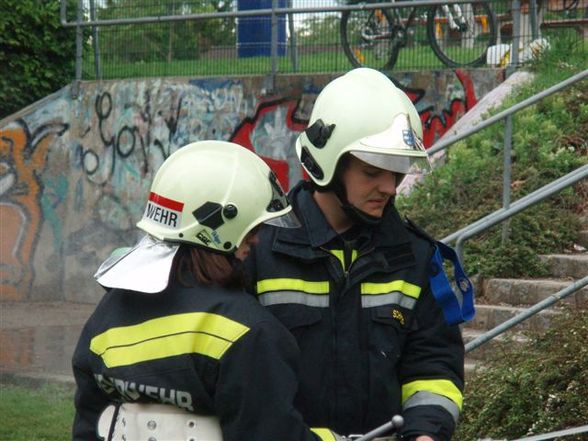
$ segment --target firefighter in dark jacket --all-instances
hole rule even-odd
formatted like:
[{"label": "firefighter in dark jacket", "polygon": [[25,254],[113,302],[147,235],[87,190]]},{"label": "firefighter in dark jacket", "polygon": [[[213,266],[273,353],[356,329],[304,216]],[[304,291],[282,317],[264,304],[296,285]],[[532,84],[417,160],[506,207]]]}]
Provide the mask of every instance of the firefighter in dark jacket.
[{"label": "firefighter in dark jacket", "polygon": [[[258,224],[266,223],[282,227],[297,221],[275,176],[259,157],[238,145],[220,141],[203,141],[185,146],[170,156],[156,173],[142,220],[136,225],[148,234],[126,254],[106,260],[96,274],[97,281],[108,290],[83,329],[73,357],[73,369],[77,386],[73,435],[75,441],[134,439],[202,439],[223,441],[333,441],[340,438],[328,429],[309,429],[292,405],[297,386],[295,371],[299,354],[294,339],[275,317],[243,291],[241,262],[255,241]],[[106,415],[105,428],[100,414]]]},{"label": "firefighter in dark jacket", "polygon": [[300,385],[294,404],[308,424],[326,426],[344,435],[365,433],[385,423],[395,414],[402,414],[405,423],[401,431],[402,439],[424,441],[447,441],[452,437],[462,404],[464,349],[459,326],[446,324],[442,309],[432,294],[429,281],[435,242],[400,217],[393,204],[397,185],[407,173],[428,168],[428,158],[422,144],[422,126],[417,112],[407,96],[384,75],[372,69],[362,68],[351,71],[328,84],[316,99],[308,127],[297,139],[296,152],[311,180],[298,183],[288,195],[301,224],[301,228],[286,230],[268,226],[261,229],[259,241],[245,263],[257,298],[296,336],[301,352]]}]

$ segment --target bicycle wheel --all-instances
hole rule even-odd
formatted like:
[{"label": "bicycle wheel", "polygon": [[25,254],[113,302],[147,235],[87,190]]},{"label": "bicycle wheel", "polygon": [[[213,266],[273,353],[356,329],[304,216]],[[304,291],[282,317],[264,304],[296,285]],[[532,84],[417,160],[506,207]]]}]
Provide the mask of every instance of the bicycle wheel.
[{"label": "bicycle wheel", "polygon": [[448,67],[474,66],[482,64],[486,61],[486,53],[488,48],[496,43],[497,31],[495,16],[489,4],[481,2],[462,3],[464,4],[442,5],[437,5],[428,10],[427,21],[427,31],[429,43],[437,57]]},{"label": "bicycle wheel", "polygon": [[394,36],[395,35],[392,17],[388,11],[384,9],[343,11],[340,26],[342,46],[346,56],[354,67],[369,67],[382,70],[391,69],[397,60],[400,47],[395,43]]}]

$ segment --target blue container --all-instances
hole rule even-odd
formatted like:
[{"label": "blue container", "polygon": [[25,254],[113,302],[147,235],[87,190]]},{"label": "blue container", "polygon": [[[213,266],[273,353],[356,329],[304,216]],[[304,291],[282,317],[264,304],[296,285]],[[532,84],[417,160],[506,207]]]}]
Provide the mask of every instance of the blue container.
[{"label": "blue container", "polygon": [[[238,57],[271,56],[271,15],[266,15],[262,16],[238,17],[237,34],[237,47]],[[286,52],[286,15],[278,15],[278,56],[284,56]],[[238,10],[272,9],[272,0],[238,0]],[[282,8],[286,8],[286,0],[278,0],[278,7]]]}]

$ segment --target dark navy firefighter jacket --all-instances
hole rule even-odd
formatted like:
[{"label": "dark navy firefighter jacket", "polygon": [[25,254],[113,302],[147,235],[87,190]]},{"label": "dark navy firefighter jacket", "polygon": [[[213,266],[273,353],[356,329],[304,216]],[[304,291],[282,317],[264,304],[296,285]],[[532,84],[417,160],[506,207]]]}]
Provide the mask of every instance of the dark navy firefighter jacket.
[{"label": "dark navy firefighter jacket", "polygon": [[328,224],[312,197],[312,190],[308,184],[300,183],[288,195],[303,226],[296,229],[281,229],[266,225],[261,231],[259,243],[246,262],[251,288],[260,300],[294,335],[301,350],[300,383],[295,405],[309,425],[328,427],[343,435],[365,433],[389,421],[394,414],[402,414],[405,420],[403,437],[426,433],[437,440],[445,441],[451,438],[462,406],[464,347],[459,327],[446,325],[442,312],[431,293],[428,280],[433,249],[432,242],[406,225],[392,206],[378,227],[354,227],[354,234],[338,236]]},{"label": "dark navy firefighter jacket", "polygon": [[292,405],[297,386],[296,373],[298,350],[292,337],[282,325],[247,293],[200,287],[187,288],[176,283],[157,295],[114,289],[107,292],[84,327],[73,357],[73,367],[77,388],[75,399],[76,414],[73,429],[73,441],[97,440],[96,428],[99,415],[108,404],[120,402],[134,402],[167,404],[198,414],[219,416],[224,441],[335,441],[334,434],[326,429],[309,429]]}]

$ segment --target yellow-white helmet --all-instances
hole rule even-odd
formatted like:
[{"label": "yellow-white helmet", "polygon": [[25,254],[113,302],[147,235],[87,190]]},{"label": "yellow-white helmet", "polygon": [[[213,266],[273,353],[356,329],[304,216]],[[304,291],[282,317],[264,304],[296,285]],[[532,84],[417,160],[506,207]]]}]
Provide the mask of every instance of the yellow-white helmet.
[{"label": "yellow-white helmet", "polygon": [[184,146],[168,157],[155,175],[144,214],[137,226],[159,240],[192,244],[227,253],[234,252],[248,232],[263,222],[283,226],[294,226],[297,221],[276,177],[265,162],[252,152],[239,145],[223,141],[201,141]]},{"label": "yellow-white helmet", "polygon": [[416,109],[406,94],[395,86],[390,79],[380,72],[369,68],[359,68],[351,71],[329,83],[317,97],[311,115],[308,128],[297,138],[296,151],[299,159],[313,181],[320,186],[327,186],[333,179],[338,161],[344,154],[349,153],[374,166],[398,173],[405,174],[429,168],[428,156],[422,142],[423,134],[421,121]]}]

